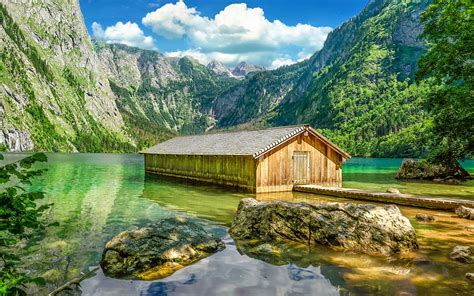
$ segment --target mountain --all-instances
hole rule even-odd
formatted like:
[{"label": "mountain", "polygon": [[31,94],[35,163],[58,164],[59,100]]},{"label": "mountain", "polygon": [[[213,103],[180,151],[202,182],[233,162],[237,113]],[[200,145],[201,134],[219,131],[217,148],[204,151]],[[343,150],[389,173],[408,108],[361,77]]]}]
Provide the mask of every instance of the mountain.
[{"label": "mountain", "polygon": [[243,78],[243,77],[247,76],[247,74],[254,72],[264,71],[265,69],[264,67],[256,65],[250,64],[245,63],[247,62],[240,62],[239,64],[235,66],[232,70],[232,75],[235,77],[239,77]]},{"label": "mountain", "polygon": [[35,150],[58,151],[106,151],[129,150],[133,148],[131,141],[123,131],[124,121],[118,109],[105,72],[94,51],[84,24],[78,1],[71,1],[66,4],[54,1],[3,1],[0,5],[0,122],[0,148],[16,151]]},{"label": "mountain", "polygon": [[266,70],[264,67],[256,65],[250,64],[245,63],[247,62],[241,62],[233,68],[229,68],[222,63],[213,59],[206,67],[211,70],[215,73],[221,76],[238,78],[241,79],[245,78],[249,73],[264,71]]},{"label": "mountain", "polygon": [[95,48],[100,60],[104,66],[113,91],[117,97],[117,104],[125,122],[126,129],[139,147],[145,147],[176,134],[188,134],[204,132],[215,124],[213,105],[214,99],[220,95],[222,91],[237,83],[238,79],[220,76],[190,57],[178,58],[169,58],[155,51],[139,49],[122,45],[102,43],[95,41]]},{"label": "mountain", "polygon": [[233,75],[230,69],[222,63],[218,61],[214,60],[212,60],[207,66],[208,69],[221,76],[229,77],[233,77]]},{"label": "mountain", "polygon": [[355,156],[418,156],[424,153],[423,140],[424,128],[429,119],[421,107],[428,88],[423,84],[413,84],[418,59],[425,51],[424,41],[418,38],[423,28],[420,22],[420,15],[430,0],[371,0],[361,12],[331,32],[322,49],[305,61],[269,71],[261,67],[242,62],[231,70],[217,62],[212,62],[206,67],[191,58],[169,58],[158,52],[89,40],[77,0],[66,5],[53,1],[0,4],[0,49],[2,59],[0,65],[0,148],[18,151],[32,150],[63,151],[134,151],[179,134],[192,134],[214,129],[235,129],[305,123],[311,124]]},{"label": "mountain", "polygon": [[322,49],[306,61],[272,71],[259,72],[226,92],[214,103],[219,127],[224,128],[239,125],[281,125],[303,123],[309,123],[320,129],[328,136],[354,155],[369,156],[415,156],[424,152],[420,139],[426,118],[421,105],[426,92],[425,85],[416,85],[412,82],[418,59],[425,51],[424,41],[418,38],[423,28],[420,22],[420,14],[431,1],[425,0],[371,0],[361,13],[352,18],[330,33]]}]

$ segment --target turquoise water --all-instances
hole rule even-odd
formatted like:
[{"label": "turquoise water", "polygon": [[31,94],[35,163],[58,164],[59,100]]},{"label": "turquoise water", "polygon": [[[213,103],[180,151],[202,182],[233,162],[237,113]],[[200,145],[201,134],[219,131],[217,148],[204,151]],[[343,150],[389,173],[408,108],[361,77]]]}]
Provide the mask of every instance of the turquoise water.
[{"label": "turquoise water", "polygon": [[[282,246],[283,250],[278,258],[260,258],[248,252],[241,242],[235,242],[226,234],[240,199],[244,197],[255,197],[262,200],[279,199],[317,203],[346,200],[300,193],[279,193],[255,195],[238,192],[215,186],[193,184],[144,175],[142,156],[133,154],[49,154],[48,172],[34,182],[33,188],[46,191],[47,201],[55,203],[46,216],[50,221],[59,221],[59,226],[50,228],[33,243],[20,247],[26,271],[46,277],[48,286],[41,289],[31,287],[30,294],[43,294],[98,265],[103,247],[107,241],[121,231],[142,226],[161,218],[179,215],[203,220],[224,237],[226,244],[225,250],[178,271],[168,278],[149,282],[112,279],[99,272],[82,282],[77,291],[85,295],[185,295],[193,293],[203,295],[275,295],[294,294],[349,295],[381,294],[386,295],[445,295],[449,294],[470,295],[474,287],[464,279],[464,273],[473,271],[471,267],[447,260],[447,253],[456,244],[474,245],[474,233],[465,229],[474,222],[456,218],[449,213],[401,207],[402,212],[412,221],[420,241],[420,250],[405,258],[380,258],[345,252],[337,252],[325,247],[308,247],[298,244]],[[344,165],[344,186],[378,190],[394,187],[400,188],[401,192],[474,199],[474,184],[470,182],[458,186],[437,184],[398,182],[393,177],[401,161],[396,159],[352,159]],[[417,223],[413,218],[416,213],[436,214],[437,222],[432,224]],[[463,163],[468,170],[474,172],[474,161]],[[10,154],[6,156],[10,160],[22,156]]]},{"label": "turquoise water", "polygon": [[[474,200],[474,180],[470,180],[459,185],[439,184],[434,184],[428,181],[399,181],[394,178],[402,162],[402,159],[384,158],[371,159],[355,158],[346,162],[343,167],[343,187],[365,189],[379,191],[384,191],[389,187],[395,188],[399,189],[401,193],[408,193],[422,195],[427,195],[437,197],[444,197],[461,198]],[[474,160],[461,161],[461,165],[474,176]]]}]

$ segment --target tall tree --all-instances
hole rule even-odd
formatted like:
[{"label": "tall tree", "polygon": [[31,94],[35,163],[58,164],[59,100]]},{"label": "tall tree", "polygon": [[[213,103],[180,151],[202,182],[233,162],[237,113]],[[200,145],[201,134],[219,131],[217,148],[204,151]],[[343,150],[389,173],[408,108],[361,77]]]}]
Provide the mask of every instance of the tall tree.
[{"label": "tall tree", "polygon": [[429,46],[429,50],[420,60],[417,80],[427,79],[431,82],[432,88],[427,103],[428,107],[433,119],[433,136],[431,144],[430,160],[437,163],[453,164],[458,159],[464,159],[474,156],[474,68],[474,0],[434,0],[422,15],[422,20],[425,25],[422,37],[425,37]]}]

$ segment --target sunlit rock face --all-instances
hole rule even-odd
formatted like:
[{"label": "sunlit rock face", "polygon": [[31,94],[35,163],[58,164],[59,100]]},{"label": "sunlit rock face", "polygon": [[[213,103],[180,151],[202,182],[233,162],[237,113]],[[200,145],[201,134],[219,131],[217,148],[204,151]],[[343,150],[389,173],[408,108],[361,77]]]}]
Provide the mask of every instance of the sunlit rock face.
[{"label": "sunlit rock face", "polygon": [[279,201],[271,202],[259,202],[253,199],[242,199],[229,232],[234,239],[257,239],[265,241],[287,240],[311,244],[320,244],[375,255],[390,255],[397,253],[409,251],[418,248],[415,230],[407,218],[402,215],[397,206],[377,206],[365,204],[358,205],[350,203],[341,203],[312,205],[304,203],[291,203]]},{"label": "sunlit rock face", "polygon": [[154,224],[135,230],[125,231],[116,236],[106,244],[102,257],[101,266],[105,274],[114,277],[137,278],[150,280],[167,277],[176,271],[184,267],[225,248],[224,244],[216,235],[205,229],[203,225],[195,221],[179,217],[163,219]]},{"label": "sunlit rock face", "polygon": [[84,139],[88,140],[92,137],[105,138],[108,134],[115,140],[128,143],[128,138],[122,130],[124,123],[119,111],[106,74],[93,48],[84,23],[78,0],[71,1],[0,1],[0,14],[2,21],[0,28],[0,50],[3,54],[0,66],[0,132],[0,144],[12,151],[44,150],[49,151],[74,151],[81,146]]}]

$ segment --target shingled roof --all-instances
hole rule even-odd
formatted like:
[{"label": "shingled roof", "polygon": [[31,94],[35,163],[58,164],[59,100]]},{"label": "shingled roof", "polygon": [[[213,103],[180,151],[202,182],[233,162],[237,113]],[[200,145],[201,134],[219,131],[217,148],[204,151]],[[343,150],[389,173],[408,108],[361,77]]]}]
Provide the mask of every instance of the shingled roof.
[{"label": "shingled roof", "polygon": [[256,158],[302,133],[307,131],[313,134],[323,142],[330,146],[348,160],[351,156],[345,152],[316,131],[307,125],[299,125],[297,126],[288,126],[257,130],[199,134],[201,135],[184,136],[176,137],[140,152],[144,154],[163,154],[186,155],[250,155]]}]

